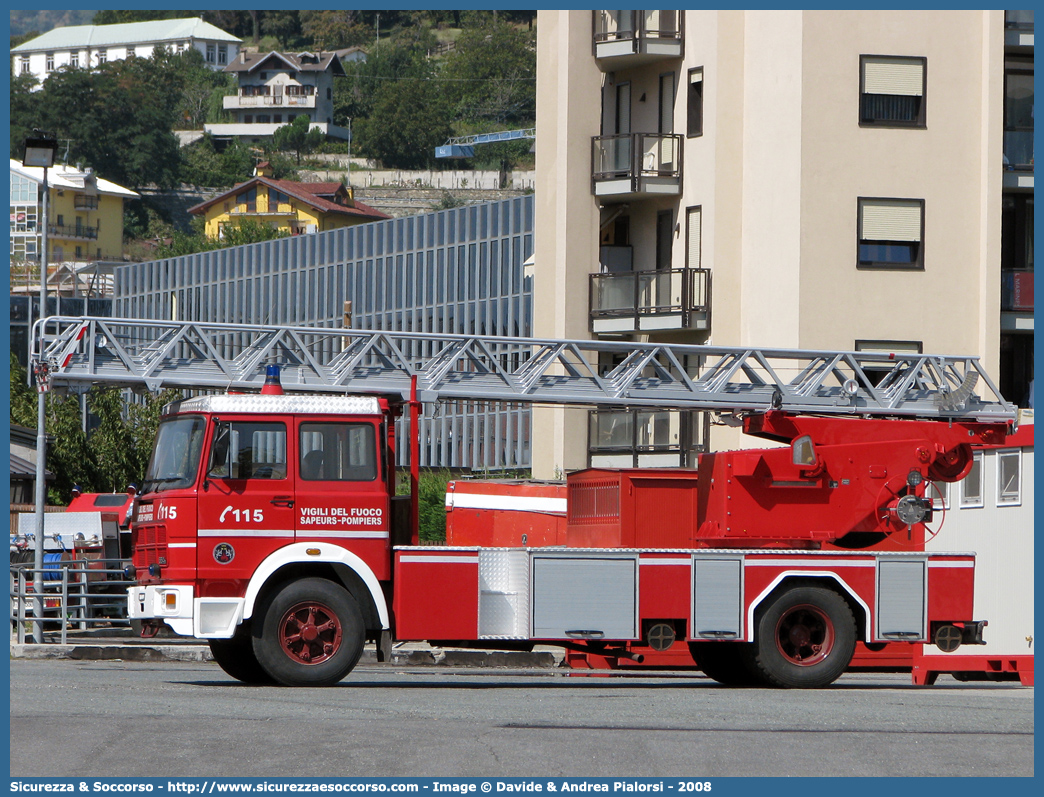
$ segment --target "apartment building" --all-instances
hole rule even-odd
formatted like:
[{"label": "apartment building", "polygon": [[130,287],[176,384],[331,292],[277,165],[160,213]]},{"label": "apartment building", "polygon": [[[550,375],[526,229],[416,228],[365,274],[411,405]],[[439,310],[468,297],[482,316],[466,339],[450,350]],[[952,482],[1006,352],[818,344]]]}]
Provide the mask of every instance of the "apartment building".
[{"label": "apartment building", "polygon": [[122,60],[129,57],[149,58],[157,47],[164,47],[170,52],[184,52],[190,49],[198,49],[208,66],[215,70],[223,69],[236,58],[242,41],[198,17],[129,23],[59,27],[11,49],[13,75],[33,74],[41,83],[52,73],[61,68],[93,68],[110,61]]},{"label": "apartment building", "polygon": [[[123,253],[124,200],[138,198],[137,193],[100,177],[89,168],[57,164],[48,171],[48,244],[47,261],[52,271],[64,263],[83,264],[100,261],[121,261]],[[10,257],[13,270],[21,269],[27,264],[38,264],[41,244],[43,168],[26,166],[11,158],[10,169],[11,215],[10,220]]]},{"label": "apartment building", "polygon": [[[685,11],[540,11],[539,19],[534,335],[541,337],[646,340],[751,347],[978,354],[1010,400],[1026,403],[1032,386],[1033,12],[966,11]],[[650,410],[611,412],[534,409],[534,477],[589,466],[685,466],[700,449],[743,446],[740,434],[701,413]]]}]

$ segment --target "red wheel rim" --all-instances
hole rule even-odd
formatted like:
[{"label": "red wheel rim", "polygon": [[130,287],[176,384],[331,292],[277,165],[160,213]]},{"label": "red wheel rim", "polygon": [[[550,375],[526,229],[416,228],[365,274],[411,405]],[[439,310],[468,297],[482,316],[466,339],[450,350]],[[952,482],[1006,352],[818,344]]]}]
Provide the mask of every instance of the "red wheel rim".
[{"label": "red wheel rim", "polygon": [[835,631],[831,619],[823,610],[816,606],[805,604],[789,608],[780,618],[776,627],[776,642],[778,650],[788,662],[798,666],[812,666],[824,660],[831,652],[835,638]]},{"label": "red wheel rim", "polygon": [[279,626],[279,636],[281,647],[288,656],[298,663],[309,665],[319,664],[331,658],[340,647],[342,639],[342,626],[335,613],[323,604],[313,601],[308,601],[294,605],[284,614]]}]

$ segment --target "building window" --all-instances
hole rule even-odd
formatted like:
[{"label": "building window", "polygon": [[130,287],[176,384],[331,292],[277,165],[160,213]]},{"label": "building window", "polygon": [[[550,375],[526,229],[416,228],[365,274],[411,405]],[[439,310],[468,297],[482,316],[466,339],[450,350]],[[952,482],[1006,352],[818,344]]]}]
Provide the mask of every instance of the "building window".
[{"label": "building window", "polygon": [[30,60],[28,56],[20,56],[20,74],[30,74]]},{"label": "building window", "polygon": [[47,53],[45,57],[45,71],[50,72],[54,71],[55,65],[55,58],[54,53]]},{"label": "building window", "polygon": [[98,63],[101,64],[107,63],[108,57],[108,49],[101,49],[98,53]]},{"label": "building window", "polygon": [[1005,62],[1004,149],[1004,165],[1006,169],[1032,171],[1034,156],[1034,71],[1032,58],[1022,58],[1008,57]]},{"label": "building window", "polygon": [[218,57],[218,64],[222,65],[227,64],[227,45],[218,45],[217,55]]},{"label": "building window", "polygon": [[277,124],[281,124],[282,122],[282,114],[274,114],[273,117],[273,122]]},{"label": "building window", "polygon": [[253,122],[253,115],[251,114],[245,114],[243,117],[243,122],[246,124],[252,124]]},{"label": "building window", "polygon": [[673,236],[673,213],[670,209],[658,212],[656,228],[656,268],[660,270],[671,269]]},{"label": "building window", "polygon": [[702,207],[689,207],[686,212],[687,239],[686,262],[687,268],[701,268]]},{"label": "building window", "polygon": [[215,63],[215,45],[212,43],[208,43],[206,46],[206,61],[209,63]]},{"label": "building window", "polygon": [[858,234],[858,268],[924,269],[923,249],[924,201],[918,199],[859,198],[857,226]]},{"label": "building window", "polygon": [[864,55],[860,57],[860,125],[914,127],[925,128],[925,94],[927,59],[922,57],[892,57]]},{"label": "building window", "polygon": [[1021,452],[1017,450],[997,451],[997,474],[998,478],[997,493],[997,506],[1019,505],[1021,501]]},{"label": "building window", "polygon": [[259,79],[263,81],[268,79],[267,78],[267,72],[263,71],[259,73]]},{"label": "building window", "polygon": [[861,364],[864,373],[874,387],[878,385],[895,369],[895,355],[914,355],[923,353],[923,343],[918,341],[878,340],[855,340],[855,352],[874,353],[884,355],[879,362],[863,360]]},{"label": "building window", "polygon": [[329,87],[327,87],[326,92],[327,98],[328,100],[332,99],[332,89]]},{"label": "building window", "polygon": [[980,508],[984,506],[983,493],[982,451],[975,451],[973,455],[973,461],[971,469],[968,474],[960,483],[960,508]]},{"label": "building window", "polygon": [[701,136],[703,132],[703,66],[689,70],[687,113],[687,137]]},{"label": "building window", "polygon": [[299,437],[300,462],[299,471],[301,479],[308,481],[375,481],[378,473],[374,428],[371,424],[353,423],[301,423]]},{"label": "building window", "polygon": [[70,53],[70,58],[69,65],[74,68],[77,68],[79,65],[78,53]]}]

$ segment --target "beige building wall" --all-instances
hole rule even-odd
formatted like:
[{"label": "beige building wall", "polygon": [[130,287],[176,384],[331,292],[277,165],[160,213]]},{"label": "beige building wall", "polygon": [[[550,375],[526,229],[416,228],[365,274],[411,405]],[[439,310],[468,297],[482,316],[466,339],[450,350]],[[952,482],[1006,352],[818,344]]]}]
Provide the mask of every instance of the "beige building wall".
[{"label": "beige building wall", "polygon": [[[599,134],[602,76],[591,58],[591,12],[542,11],[537,56],[538,78],[537,115],[544,154],[537,157],[535,203],[536,227],[534,261],[534,336],[543,338],[588,339],[588,273],[598,260],[598,206],[591,192],[591,138]],[[536,407],[533,411],[533,470],[544,478],[586,466],[586,411]],[[577,55],[587,52],[587,59]]]},{"label": "beige building wall", "polygon": [[[711,330],[660,333],[656,340],[736,346],[854,349],[857,340],[918,341],[926,352],[978,355],[997,379],[1000,341],[1000,247],[1004,74],[1004,11],[685,11],[683,57],[602,71],[593,53],[591,11],[540,12],[538,31],[536,242],[534,334],[539,337],[589,337],[588,275],[599,271],[598,222],[620,207],[609,200],[600,210],[592,194],[591,137],[615,132],[615,84],[631,83],[631,132],[657,132],[660,75],[675,73],[673,131],[684,135],[680,195],[628,201],[634,270],[655,268],[656,214],[670,208],[674,213],[672,268],[686,266],[686,208],[702,209],[701,266],[712,271]],[[858,197],[910,198],[924,200],[924,270],[857,269]],[[859,123],[860,55],[926,57],[926,128],[861,127]],[[534,477],[586,466],[586,419],[583,412],[534,411]],[[703,135],[686,137],[687,73],[693,67],[703,67]],[[713,448],[743,445],[739,434],[714,426],[710,440]]]}]

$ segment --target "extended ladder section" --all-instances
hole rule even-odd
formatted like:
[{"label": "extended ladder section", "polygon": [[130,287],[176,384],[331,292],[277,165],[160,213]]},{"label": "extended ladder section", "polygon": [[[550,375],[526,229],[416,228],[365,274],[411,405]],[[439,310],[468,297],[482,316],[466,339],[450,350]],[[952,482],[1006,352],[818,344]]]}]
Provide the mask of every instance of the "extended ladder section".
[{"label": "extended ladder section", "polygon": [[98,385],[204,390],[257,390],[264,382],[266,364],[281,365],[283,390],[333,394],[362,393],[408,397],[415,377],[420,401],[461,400],[599,406],[699,409],[725,413],[783,409],[794,413],[839,414],[1003,421],[1015,419],[1015,407],[1005,401],[976,358],[916,354],[732,348],[605,341],[562,341],[504,337],[124,319],[51,317],[34,326],[34,360],[44,365],[52,385],[77,389]]}]

